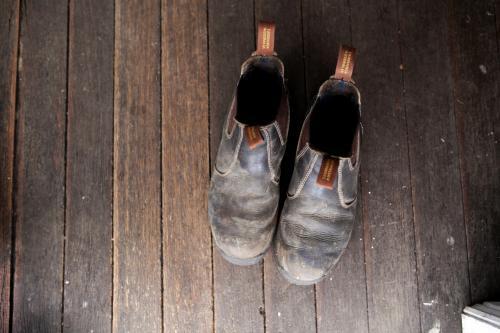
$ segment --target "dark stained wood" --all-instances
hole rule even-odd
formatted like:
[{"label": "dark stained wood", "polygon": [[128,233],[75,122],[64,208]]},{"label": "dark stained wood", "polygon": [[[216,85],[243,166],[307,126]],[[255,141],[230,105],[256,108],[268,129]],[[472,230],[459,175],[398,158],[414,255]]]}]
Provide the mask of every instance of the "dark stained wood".
[{"label": "dark stained wood", "polygon": [[163,185],[163,226],[164,328],[165,332],[213,332],[211,249],[210,229],[207,220],[207,188],[209,172],[208,99],[207,3],[203,0],[191,2],[176,0],[162,1],[162,75]]},{"label": "dark stained wood", "polygon": [[397,1],[351,1],[353,45],[357,48],[357,60],[354,78],[362,95],[364,135],[361,153],[362,173],[362,191],[365,246],[369,320],[371,332],[420,332],[417,277],[416,273],[415,248],[412,203],[409,169],[405,111],[402,102],[403,87],[398,27]]},{"label": "dark stained wood", "polygon": [[[255,21],[257,25],[260,20],[273,20],[276,24],[276,34],[275,49],[285,66],[285,75],[287,79],[291,116],[290,134],[287,144],[287,154],[282,164],[282,176],[280,181],[285,194],[293,169],[293,164],[298,136],[306,108],[302,35],[301,8],[299,1],[272,1],[274,2],[255,0]],[[295,286],[288,283],[275,268],[275,264],[271,251],[264,258],[264,281],[266,320],[266,331],[273,332],[315,332],[316,320],[314,287]]]},{"label": "dark stained wood", "polygon": [[128,1],[118,0],[115,4],[115,66],[114,149],[114,261],[113,332],[162,332],[161,258],[161,110],[160,53],[161,49],[160,30],[160,1]]},{"label": "dark stained wood", "polygon": [[5,333],[9,331],[11,283],[12,222],[13,172],[14,150],[16,84],[19,25],[19,1],[14,0],[0,2],[0,129],[0,254],[0,332]]},{"label": "dark stained wood", "polygon": [[[316,286],[317,318],[318,332],[367,332],[368,328],[366,305],[366,290],[364,266],[363,241],[363,233],[361,215],[362,203],[359,199],[358,216],[350,243],[343,256],[329,276]],[[334,71],[340,44],[351,44],[351,33],[350,10],[346,1],[312,1],[306,0],[303,5],[304,38],[305,62],[308,101],[312,101],[320,86]],[[359,65],[354,71],[354,80],[359,72]]]},{"label": "dark stained wood", "polygon": [[64,330],[71,332],[111,332],[112,290],[112,244],[113,110],[113,70],[114,8],[112,2],[94,0],[85,2],[77,1],[70,1],[69,38],[67,158],[66,195],[66,230],[65,279],[70,283],[64,286]]},{"label": "dark stained wood", "polygon": [[494,1],[454,1],[452,9],[453,20],[452,27],[455,48],[453,53],[455,65],[455,99],[454,104],[457,120],[457,128],[459,143],[466,226],[468,241],[469,263],[472,303],[500,298],[500,285],[497,278],[500,274],[500,155],[498,140],[500,121],[499,83],[500,75],[500,67],[496,34]]},{"label": "dark stained wood", "polygon": [[417,267],[422,331],[427,332],[432,329],[442,332],[457,332],[461,330],[460,312],[469,302],[469,289],[466,245],[454,110],[453,82],[451,77],[452,65],[450,59],[450,41],[448,21],[448,10],[446,3],[427,0],[416,2],[404,0],[399,3],[402,57],[404,69],[404,102],[406,107],[414,218],[416,238]]},{"label": "dark stained wood", "polygon": [[15,171],[16,177],[15,211],[16,217],[15,274],[13,303],[13,332],[55,332],[61,329],[63,274],[64,191],[66,96],[67,34],[67,1],[22,1],[19,66],[18,124]]},{"label": "dark stained wood", "polygon": [[[208,1],[209,35],[210,124],[210,159],[213,166],[218,148],[224,121],[234,93],[239,76],[241,63],[255,50],[255,43],[253,1],[225,0]],[[214,246],[213,253],[214,297],[214,323],[216,332],[264,332],[263,275],[262,265],[255,265],[247,267],[235,266],[223,259]]]}]

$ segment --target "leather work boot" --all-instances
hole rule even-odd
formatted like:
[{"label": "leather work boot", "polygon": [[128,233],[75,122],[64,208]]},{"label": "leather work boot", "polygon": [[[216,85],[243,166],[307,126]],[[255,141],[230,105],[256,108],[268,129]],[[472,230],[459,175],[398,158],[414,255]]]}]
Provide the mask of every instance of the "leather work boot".
[{"label": "leather work boot", "polygon": [[354,48],[341,47],[335,75],[323,83],[312,107],[304,122],[299,141],[292,178],[289,185],[287,198],[284,204],[274,246],[274,256],[280,271],[285,278],[293,284],[306,285],[315,283],[324,278],[337,262],[347,245],[352,231],[355,217],[359,168],[360,164],[359,158],[361,129],[360,116],[360,94],[351,78],[354,62]]},{"label": "leather work boot", "polygon": [[284,67],[274,51],[274,23],[260,22],[258,30],[257,50],[243,64],[235,95],[223,128],[222,138],[218,150],[209,190],[208,201],[208,215],[215,244],[225,259],[234,264],[241,265],[249,265],[259,262],[271,244],[277,222],[279,191],[280,163],[284,154],[289,122],[289,107],[284,82]]}]

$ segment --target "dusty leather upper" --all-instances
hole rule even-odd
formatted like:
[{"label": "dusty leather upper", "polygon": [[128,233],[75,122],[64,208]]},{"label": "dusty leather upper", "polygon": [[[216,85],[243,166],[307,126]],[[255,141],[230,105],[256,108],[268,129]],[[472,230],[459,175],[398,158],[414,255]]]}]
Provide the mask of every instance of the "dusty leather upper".
[{"label": "dusty leather upper", "polygon": [[[210,184],[208,206],[209,220],[216,245],[226,258],[230,257],[236,260],[244,260],[258,257],[264,253],[271,243],[276,225],[279,196],[279,187],[280,165],[285,149],[288,121],[288,102],[285,94],[280,107],[279,119],[268,125],[259,127],[259,131],[263,141],[260,145],[252,148],[245,133],[245,125],[233,119],[234,112],[230,111],[225,123]],[[232,111],[236,104],[233,99]],[[243,66],[243,72],[248,61]]]},{"label": "dusty leather upper", "polygon": [[[335,264],[346,247],[352,231],[355,216],[359,168],[359,158],[360,132],[358,129],[353,144],[353,155],[349,158],[337,158],[338,167],[332,189],[318,186],[317,181],[323,158],[328,158],[326,154],[312,149],[305,138],[303,146],[297,155],[292,179],[289,185],[288,195],[283,208],[275,243],[274,252],[279,268],[290,281],[299,284],[309,284],[317,282],[323,278]],[[308,126],[307,118],[303,126]],[[308,131],[303,129],[302,136]]]}]

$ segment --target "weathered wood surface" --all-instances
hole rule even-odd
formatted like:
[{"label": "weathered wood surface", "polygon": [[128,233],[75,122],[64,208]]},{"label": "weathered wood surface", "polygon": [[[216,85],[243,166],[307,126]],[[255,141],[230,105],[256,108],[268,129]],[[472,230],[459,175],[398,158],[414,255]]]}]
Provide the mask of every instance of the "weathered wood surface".
[{"label": "weathered wood surface", "polygon": [[469,302],[469,287],[466,243],[456,128],[455,126],[452,63],[450,56],[450,33],[448,23],[448,10],[446,2],[426,1],[417,2],[409,1],[400,1],[399,8],[404,88],[404,102],[407,118],[409,155],[415,231],[421,327],[422,331],[427,332],[433,329],[442,332],[458,332],[461,328],[460,312]]},{"label": "weathered wood surface", "polygon": [[119,0],[115,2],[114,117],[114,177],[113,233],[114,239],[113,276],[113,332],[162,332],[161,228],[161,90],[160,67],[161,42],[160,25],[160,1],[127,1]]},{"label": "weathered wood surface", "polygon": [[65,332],[111,332],[112,300],[112,211],[113,185],[113,71],[114,7],[112,2],[93,0],[85,2],[71,0],[69,10],[69,37],[67,135],[66,190],[66,242],[64,279],[69,282],[64,287],[64,308],[63,319]]},{"label": "weathered wood surface", "polygon": [[66,0],[56,1],[23,1],[21,8],[20,46],[18,73],[17,121],[15,171],[15,236],[15,276],[13,295],[13,332],[55,332],[61,330],[63,278],[63,249],[65,206],[65,148],[66,114],[67,29],[68,7]]},{"label": "weathered wood surface", "polygon": [[15,124],[16,86],[19,22],[19,1],[13,0],[0,2],[0,129],[0,333],[9,332],[11,283],[11,259],[13,248],[12,240],[13,186],[14,146]]},{"label": "weathered wood surface", "polygon": [[164,332],[213,332],[211,250],[210,230],[207,221],[207,188],[209,173],[208,99],[207,24],[207,3],[203,0],[189,2],[177,0],[162,1],[162,127],[163,237],[164,323]]},{"label": "weathered wood surface", "polygon": [[359,83],[362,95],[362,116],[365,129],[361,154],[362,172],[362,194],[366,263],[366,275],[370,332],[419,332],[420,328],[416,266],[412,203],[405,108],[403,102],[403,88],[400,45],[399,43],[397,1],[380,2],[376,1],[351,1],[351,12],[353,43],[357,48],[357,64],[355,80]]},{"label": "weathered wood surface", "polygon": [[[498,133],[499,129],[500,24],[498,0],[476,1],[323,1],[199,0],[192,2],[173,0],[137,1],[35,1],[5,0],[0,6],[0,332],[55,332],[59,331],[146,332],[459,332],[462,306],[498,296],[500,238]],[[353,44],[358,50],[354,77],[362,93],[364,133],[358,219],[350,244],[332,275],[314,287],[290,286],[276,271],[269,253],[262,265],[239,267],[228,264],[212,246],[206,214],[207,187],[225,116],[235,89],[241,64],[255,48],[255,27],[259,20],[276,20],[276,50],[284,62],[292,114],[288,149],[283,167],[282,186],[286,191],[301,123],[320,84],[332,73],[340,43]]]},{"label": "weathered wood surface", "polygon": [[465,219],[468,242],[468,251],[472,304],[487,300],[500,298],[500,285],[497,278],[500,274],[500,153],[499,146],[500,108],[499,93],[500,65],[496,35],[494,1],[454,1],[452,9],[452,29],[454,64],[454,91],[455,96],[454,105],[456,115]]}]

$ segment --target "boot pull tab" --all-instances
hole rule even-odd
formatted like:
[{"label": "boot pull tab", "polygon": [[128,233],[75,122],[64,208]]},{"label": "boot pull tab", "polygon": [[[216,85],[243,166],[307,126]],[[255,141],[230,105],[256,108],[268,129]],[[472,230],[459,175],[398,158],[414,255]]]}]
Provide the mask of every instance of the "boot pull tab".
[{"label": "boot pull tab", "polygon": [[333,76],[334,79],[342,80],[346,81],[353,82],[352,77],[355,61],[355,54],[356,50],[352,47],[344,45],[341,45],[337,61],[335,73]]},{"label": "boot pull tab", "polygon": [[274,49],[275,39],[275,22],[269,22],[261,21],[258,26],[257,45],[256,50],[253,55],[270,56],[275,55]]},{"label": "boot pull tab", "polygon": [[339,162],[338,158],[336,158],[324,155],[322,161],[321,167],[316,180],[316,184],[320,187],[332,190],[334,186],[334,182],[337,175],[338,168],[339,166]]}]

